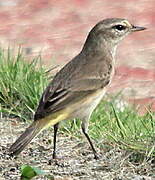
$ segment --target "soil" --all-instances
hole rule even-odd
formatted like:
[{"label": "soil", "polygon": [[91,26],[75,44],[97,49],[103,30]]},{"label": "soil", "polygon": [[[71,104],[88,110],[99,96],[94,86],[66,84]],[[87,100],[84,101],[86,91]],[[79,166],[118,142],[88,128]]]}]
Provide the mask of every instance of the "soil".
[{"label": "soil", "polygon": [[43,132],[31,142],[21,154],[17,158],[10,157],[8,153],[8,149],[18,136],[23,132],[25,128],[28,124],[12,119],[1,119],[0,124],[1,129],[0,130],[0,180],[16,180],[20,179],[21,174],[20,169],[21,165],[25,164],[40,168],[42,170],[46,173],[46,175],[38,176],[33,179],[42,180],[50,179],[59,180],[151,180],[155,179],[155,163],[151,160],[145,161],[145,160],[140,163],[131,162],[131,158],[133,153],[125,150],[122,150],[114,144],[106,142],[99,142],[100,146],[96,149],[99,153],[100,158],[98,160],[94,160],[92,152],[85,138],[81,134],[81,138],[79,138],[64,134],[60,131],[58,135],[57,146],[57,155],[59,158],[55,160],[52,159],[52,150],[53,146],[52,142],[53,134],[53,130],[52,128]]}]

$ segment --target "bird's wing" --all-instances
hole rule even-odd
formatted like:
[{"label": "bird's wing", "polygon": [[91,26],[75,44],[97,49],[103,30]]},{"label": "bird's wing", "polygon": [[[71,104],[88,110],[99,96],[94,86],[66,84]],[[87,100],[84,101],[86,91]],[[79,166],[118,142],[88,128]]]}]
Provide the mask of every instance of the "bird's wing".
[{"label": "bird's wing", "polygon": [[77,80],[71,81],[65,88],[64,84],[62,85],[60,84],[56,86],[53,86],[51,82],[51,86],[48,86],[44,92],[39,104],[38,108],[35,114],[35,120],[38,119],[42,118],[52,113],[60,110],[70,106],[71,104],[79,102],[82,99],[88,96],[92,93],[93,93],[100,88],[102,88],[108,84],[107,78],[105,79],[87,79]]},{"label": "bird's wing", "polygon": [[74,80],[70,89],[72,90],[70,91],[77,92],[83,91],[98,90],[100,88],[104,88],[108,83],[109,85],[110,79],[110,77],[106,77],[102,78],[89,78],[77,80]]},{"label": "bird's wing", "polygon": [[[97,90],[101,88],[103,88],[109,83],[111,74],[111,68],[109,68],[106,61],[102,61],[105,57],[100,56],[95,58],[101,63],[97,63],[94,61],[90,62],[90,58],[89,61],[89,69],[88,66],[88,61],[84,55],[79,54],[78,56],[77,56],[59,71],[53,80],[45,90],[43,94],[36,112],[35,115],[34,119],[39,119],[44,117],[54,112],[56,112],[70,106],[72,104],[77,103],[84,98]],[[108,59],[107,57],[106,60]]]}]

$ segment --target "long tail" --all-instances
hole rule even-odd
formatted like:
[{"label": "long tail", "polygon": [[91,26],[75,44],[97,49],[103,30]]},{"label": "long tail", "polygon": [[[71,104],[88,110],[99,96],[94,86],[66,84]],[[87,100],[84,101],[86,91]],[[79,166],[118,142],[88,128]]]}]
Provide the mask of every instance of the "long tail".
[{"label": "long tail", "polygon": [[42,132],[40,131],[44,128],[45,124],[41,121],[34,121],[25,131],[15,142],[15,143],[12,144],[9,150],[9,151],[11,154],[12,155],[18,155],[30,142],[39,132]]}]

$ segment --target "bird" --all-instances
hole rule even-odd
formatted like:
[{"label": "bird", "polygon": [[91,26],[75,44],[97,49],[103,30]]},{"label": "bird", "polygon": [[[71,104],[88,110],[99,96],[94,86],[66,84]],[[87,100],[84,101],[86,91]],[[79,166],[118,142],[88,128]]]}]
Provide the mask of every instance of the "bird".
[{"label": "bird", "polygon": [[77,118],[81,120],[81,125],[82,131],[88,141],[94,155],[95,160],[99,158],[99,157],[97,152],[88,133],[89,120],[92,113],[99,103],[103,98],[111,81],[115,71],[115,57],[116,49],[121,40],[128,35],[134,32],[145,30],[147,28],[133,25],[128,20],[121,18],[109,18],[100,21],[91,29],[79,54],[77,55],[62,68],[54,77],[44,91],[39,102],[38,106],[34,115],[34,119],[32,123],[25,131],[11,146],[9,150],[11,155],[16,156],[31,142],[31,140],[43,130],[51,126],[55,127],[54,128],[53,147],[53,159],[57,159],[56,150],[56,146],[57,134],[60,122],[64,120],[73,119]]}]

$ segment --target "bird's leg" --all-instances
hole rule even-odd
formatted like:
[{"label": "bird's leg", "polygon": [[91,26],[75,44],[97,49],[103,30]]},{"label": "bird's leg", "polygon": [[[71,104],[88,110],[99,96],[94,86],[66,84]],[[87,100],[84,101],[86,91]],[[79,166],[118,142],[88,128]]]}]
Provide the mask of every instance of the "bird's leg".
[{"label": "bird's leg", "polygon": [[53,146],[54,144],[53,151],[53,159],[56,159],[56,138],[59,125],[59,123],[58,123],[54,125],[54,133]]},{"label": "bird's leg", "polygon": [[94,159],[99,159],[98,154],[97,156],[97,151],[96,151],[90,138],[87,132],[84,124],[82,122],[82,130],[90,145],[93,151],[94,155]]}]

